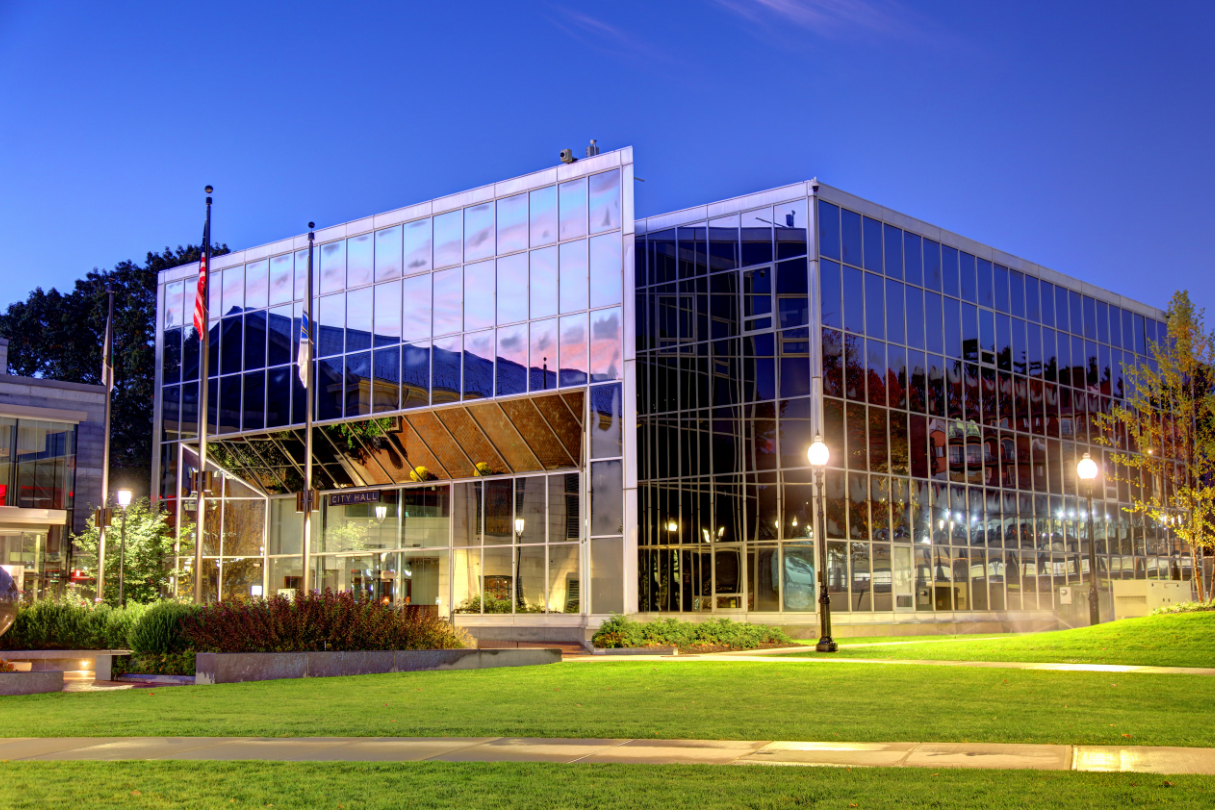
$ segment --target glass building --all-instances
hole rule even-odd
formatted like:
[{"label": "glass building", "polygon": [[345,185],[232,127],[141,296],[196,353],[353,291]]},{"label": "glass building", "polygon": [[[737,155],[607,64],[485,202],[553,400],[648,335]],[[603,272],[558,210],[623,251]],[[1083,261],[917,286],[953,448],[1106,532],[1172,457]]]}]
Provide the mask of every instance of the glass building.
[{"label": "glass building", "polygon": [[[1052,627],[1068,609],[1064,588],[1088,582],[1088,542],[1074,465],[1085,450],[1103,460],[1091,421],[1126,393],[1125,367],[1148,362],[1149,344],[1164,338],[1164,313],[812,181],[635,222],[631,148],[317,232],[314,260],[316,343],[314,485],[326,494],[315,521],[311,587],[357,590],[389,602],[427,605],[485,639],[579,639],[609,613],[728,615],[790,626],[816,622],[816,503],[806,451],[817,431],[832,449],[825,490],[827,573],[837,624],[982,623]],[[210,292],[209,460],[224,480],[204,519],[205,590],[209,598],[275,593],[300,587],[302,519],[293,494],[303,488],[303,391],[296,366],[308,239],[299,237],[216,258]],[[197,502],[182,489],[197,460],[199,339],[190,322],[198,266],[186,265],[159,277],[158,489],[183,527],[197,520]],[[1130,490],[1101,478],[1095,531],[1101,579],[1189,577],[1190,562],[1167,532],[1121,511]],[[182,534],[179,588],[192,588],[193,537]]]}]

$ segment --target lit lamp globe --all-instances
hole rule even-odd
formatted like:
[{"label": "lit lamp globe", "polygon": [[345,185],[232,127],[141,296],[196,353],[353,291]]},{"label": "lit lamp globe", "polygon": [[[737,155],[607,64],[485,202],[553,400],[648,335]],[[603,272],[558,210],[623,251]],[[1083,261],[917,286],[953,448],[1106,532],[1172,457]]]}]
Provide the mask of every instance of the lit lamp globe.
[{"label": "lit lamp globe", "polygon": [[819,436],[816,436],[814,441],[810,446],[807,452],[809,463],[816,468],[821,468],[826,466],[829,460],[830,454],[829,449]]},{"label": "lit lamp globe", "polygon": [[1090,454],[1086,452],[1081,460],[1077,463],[1077,474],[1081,480],[1090,481],[1096,478],[1098,474],[1098,467],[1095,461],[1091,459]]},{"label": "lit lamp globe", "polygon": [[119,506],[125,511],[132,501],[132,492],[129,490],[123,489],[116,492],[116,499]]},{"label": "lit lamp globe", "polygon": [[514,527],[516,535],[521,535],[524,531],[525,526],[525,522],[523,518],[517,518],[514,523]]}]

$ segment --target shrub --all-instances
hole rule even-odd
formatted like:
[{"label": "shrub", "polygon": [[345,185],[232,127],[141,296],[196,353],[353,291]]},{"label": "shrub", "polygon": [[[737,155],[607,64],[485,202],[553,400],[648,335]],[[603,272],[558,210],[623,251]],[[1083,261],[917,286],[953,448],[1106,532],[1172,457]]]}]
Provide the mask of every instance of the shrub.
[{"label": "shrub", "polygon": [[1,659],[0,660],[0,673],[7,672],[16,672],[15,667],[10,663]]},{"label": "shrub", "polygon": [[643,623],[630,620],[615,613],[609,620],[603,623],[593,637],[593,646],[601,648],[627,648],[657,646],[672,646],[680,648],[707,647],[722,647],[734,650],[754,649],[763,646],[793,644],[792,640],[780,629],[764,625],[736,622],[725,618],[701,622],[688,622],[670,618]]},{"label": "shrub", "polygon": [[[455,610],[456,613],[481,613],[484,604],[484,613],[491,614],[508,614],[512,612],[512,600],[508,597],[499,598],[487,594],[483,599],[480,595],[467,598],[458,604]],[[528,604],[514,606],[514,613],[542,613],[544,607]]]},{"label": "shrub", "polygon": [[175,602],[162,602],[152,606],[130,627],[127,637],[128,646],[133,652],[143,654],[162,655],[181,653],[191,649],[189,641],[181,635],[180,621],[183,617],[193,613],[198,609],[191,605]]},{"label": "shrub", "polygon": [[1186,613],[1215,611],[1215,603],[1211,602],[1190,601],[1178,603],[1171,605],[1159,607],[1153,610],[1150,615],[1160,615]]},{"label": "shrub", "polygon": [[14,625],[0,639],[0,649],[41,650],[66,649],[120,649],[126,646],[129,629],[146,610],[144,605],[132,604],[123,609],[83,602],[49,600],[19,605]]},{"label": "shrub", "polygon": [[181,618],[181,635],[200,652],[275,652],[452,649],[464,646],[458,633],[435,613],[417,606],[394,607],[347,592],[335,593],[328,589],[323,593],[309,593],[292,599],[281,596],[241,603],[221,602],[203,607]]},{"label": "shrub", "polygon": [[183,652],[163,654],[137,653],[127,656],[115,656],[112,665],[112,677],[116,678],[127,673],[144,674],[155,674],[192,676],[196,674],[196,653],[192,650]]}]

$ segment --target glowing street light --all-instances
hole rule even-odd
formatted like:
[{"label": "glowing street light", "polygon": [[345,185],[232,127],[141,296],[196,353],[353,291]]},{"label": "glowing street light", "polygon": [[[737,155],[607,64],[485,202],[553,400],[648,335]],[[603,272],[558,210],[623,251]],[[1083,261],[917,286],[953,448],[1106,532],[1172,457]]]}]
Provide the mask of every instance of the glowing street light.
[{"label": "glowing street light", "polygon": [[818,499],[818,530],[820,597],[820,621],[821,637],[815,649],[820,652],[834,652],[839,649],[831,634],[830,601],[826,576],[826,565],[827,561],[825,537],[824,486],[824,469],[830,460],[830,450],[817,433],[808,450],[807,455],[817,485]]},{"label": "glowing street light", "polygon": [[1093,514],[1092,493],[1094,482],[1098,475],[1099,470],[1095,461],[1091,459],[1090,455],[1087,451],[1077,465],[1077,474],[1083,483],[1087,502],[1087,513],[1086,517],[1089,548],[1090,570],[1090,589],[1089,593],[1090,611],[1090,625],[1100,624],[1099,594],[1097,583],[1097,568],[1096,545],[1093,524]]}]

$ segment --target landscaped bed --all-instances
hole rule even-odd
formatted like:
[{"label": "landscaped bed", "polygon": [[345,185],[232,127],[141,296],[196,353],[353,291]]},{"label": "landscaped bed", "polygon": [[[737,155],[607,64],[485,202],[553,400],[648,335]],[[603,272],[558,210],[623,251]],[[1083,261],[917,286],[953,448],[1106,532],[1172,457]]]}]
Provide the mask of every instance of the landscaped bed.
[{"label": "landscaped bed", "polygon": [[778,628],[763,625],[735,622],[725,618],[698,622],[681,621],[673,618],[661,619],[648,622],[637,622],[620,615],[614,615],[604,622],[593,636],[593,646],[602,649],[677,649],[682,652],[702,653],[784,647],[793,645],[794,641]]}]

